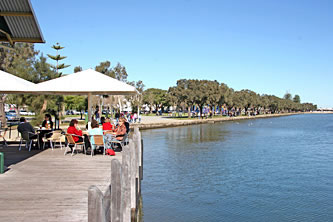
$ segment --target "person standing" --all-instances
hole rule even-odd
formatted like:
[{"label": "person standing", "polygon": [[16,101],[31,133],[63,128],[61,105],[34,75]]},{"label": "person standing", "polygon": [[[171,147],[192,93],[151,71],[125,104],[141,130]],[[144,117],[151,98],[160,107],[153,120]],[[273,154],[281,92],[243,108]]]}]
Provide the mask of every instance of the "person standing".
[{"label": "person standing", "polygon": [[136,112],[135,111],[134,115],[133,119],[134,117],[134,122],[135,124],[138,118],[138,116]]},{"label": "person standing", "polygon": [[120,114],[118,111],[115,115],[116,122],[118,123],[119,122]]},{"label": "person standing", "polygon": [[97,106],[95,113],[95,118],[98,123],[100,122],[100,116],[99,109]]}]

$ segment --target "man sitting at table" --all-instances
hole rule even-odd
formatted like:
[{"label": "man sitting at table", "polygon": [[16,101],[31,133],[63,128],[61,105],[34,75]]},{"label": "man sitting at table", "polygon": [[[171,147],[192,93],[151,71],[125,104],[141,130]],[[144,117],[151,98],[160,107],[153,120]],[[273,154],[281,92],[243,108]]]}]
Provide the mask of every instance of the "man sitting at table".
[{"label": "man sitting at table", "polygon": [[17,128],[18,132],[22,134],[22,133],[27,132],[29,133],[29,137],[30,141],[32,139],[37,139],[39,135],[35,134],[35,131],[31,124],[28,121],[27,123],[25,117],[21,117],[20,120],[20,122]]}]

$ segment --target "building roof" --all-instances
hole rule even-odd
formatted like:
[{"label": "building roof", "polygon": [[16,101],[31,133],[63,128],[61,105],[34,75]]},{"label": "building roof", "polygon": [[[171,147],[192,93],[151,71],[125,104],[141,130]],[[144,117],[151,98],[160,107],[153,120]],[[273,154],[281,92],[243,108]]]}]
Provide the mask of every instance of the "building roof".
[{"label": "building roof", "polygon": [[41,32],[34,12],[31,4],[29,0],[0,0],[0,42],[8,42],[12,45],[16,42],[43,43],[45,42]]}]

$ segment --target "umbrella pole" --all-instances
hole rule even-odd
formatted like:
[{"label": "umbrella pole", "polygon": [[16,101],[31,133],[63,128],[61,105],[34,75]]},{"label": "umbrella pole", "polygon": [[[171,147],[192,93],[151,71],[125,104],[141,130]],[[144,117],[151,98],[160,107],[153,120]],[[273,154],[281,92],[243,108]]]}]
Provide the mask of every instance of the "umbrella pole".
[{"label": "umbrella pole", "polygon": [[91,102],[91,98],[92,94],[90,93],[88,93],[88,125],[90,121],[91,122],[92,113],[91,112],[91,107],[92,103]]}]

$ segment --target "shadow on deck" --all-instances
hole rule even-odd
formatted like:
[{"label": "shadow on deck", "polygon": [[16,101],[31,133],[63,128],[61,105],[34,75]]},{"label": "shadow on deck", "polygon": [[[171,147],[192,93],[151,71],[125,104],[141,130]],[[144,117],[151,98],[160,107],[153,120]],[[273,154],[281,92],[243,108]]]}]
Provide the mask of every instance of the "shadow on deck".
[{"label": "shadow on deck", "polygon": [[26,149],[24,144],[23,143],[21,151],[19,151],[19,145],[15,144],[9,144],[8,147],[4,147],[0,146],[0,152],[2,152],[4,153],[4,157],[5,173],[12,168],[10,167],[25,160],[43,151],[43,150],[32,149],[30,152]]},{"label": "shadow on deck", "polygon": [[17,145],[9,145],[9,148],[0,148],[0,152],[5,152],[5,163],[10,169],[3,174],[0,174],[0,221],[12,222],[23,221],[70,221],[72,222],[87,221],[88,195],[88,188],[92,185],[98,186],[100,190],[105,190],[110,183],[111,179],[111,160],[115,158],[121,160],[121,153],[116,153],[116,156],[106,156],[99,154],[92,156],[79,153],[72,156],[69,154],[64,156],[64,149],[56,148],[54,150],[48,149],[42,151],[36,150],[27,151],[24,147],[20,152]]}]

